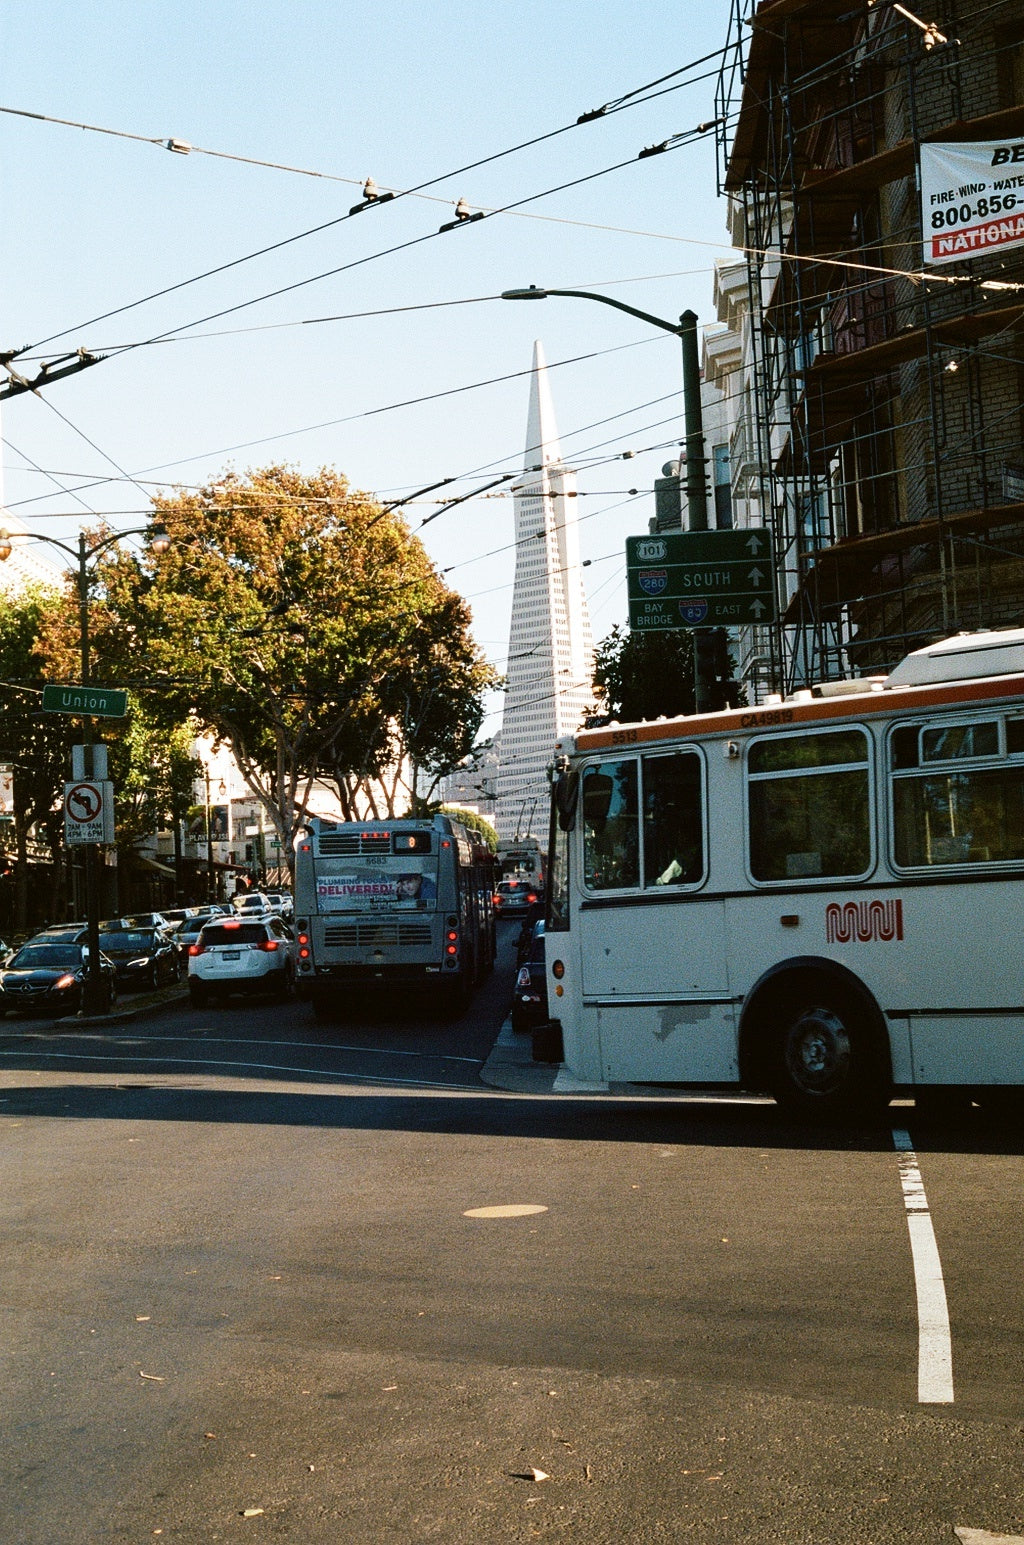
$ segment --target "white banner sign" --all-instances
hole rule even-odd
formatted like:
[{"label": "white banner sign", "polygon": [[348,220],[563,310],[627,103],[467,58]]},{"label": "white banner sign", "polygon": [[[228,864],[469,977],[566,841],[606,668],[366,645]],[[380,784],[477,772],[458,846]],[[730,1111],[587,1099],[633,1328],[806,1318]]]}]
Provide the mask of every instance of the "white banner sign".
[{"label": "white banner sign", "polygon": [[1024,142],[981,141],[968,143],[927,143],[920,146],[920,179],[925,263],[933,265],[963,261],[979,254],[998,252],[1024,245]]}]

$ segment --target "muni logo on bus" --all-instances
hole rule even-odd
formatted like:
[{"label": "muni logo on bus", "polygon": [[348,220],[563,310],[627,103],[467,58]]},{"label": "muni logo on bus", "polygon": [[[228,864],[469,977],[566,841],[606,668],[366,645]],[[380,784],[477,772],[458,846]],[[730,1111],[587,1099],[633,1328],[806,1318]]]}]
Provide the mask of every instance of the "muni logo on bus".
[{"label": "muni logo on bus", "polygon": [[850,901],[843,903],[831,903],[825,908],[826,942],[848,943],[854,940],[861,943],[874,941],[889,942],[903,939],[902,899],[897,898],[892,900]]}]

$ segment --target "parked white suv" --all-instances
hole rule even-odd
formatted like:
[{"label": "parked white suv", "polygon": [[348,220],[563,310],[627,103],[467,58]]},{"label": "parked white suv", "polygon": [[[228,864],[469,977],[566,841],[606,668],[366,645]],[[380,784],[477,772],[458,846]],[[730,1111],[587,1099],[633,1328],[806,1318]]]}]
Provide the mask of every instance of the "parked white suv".
[{"label": "parked white suv", "polygon": [[192,1004],[201,1005],[213,997],[239,992],[265,992],[284,997],[291,991],[293,971],[290,949],[291,935],[278,917],[267,915],[258,917],[223,917],[212,920],[204,926],[195,943],[189,946],[188,965],[188,985]]}]

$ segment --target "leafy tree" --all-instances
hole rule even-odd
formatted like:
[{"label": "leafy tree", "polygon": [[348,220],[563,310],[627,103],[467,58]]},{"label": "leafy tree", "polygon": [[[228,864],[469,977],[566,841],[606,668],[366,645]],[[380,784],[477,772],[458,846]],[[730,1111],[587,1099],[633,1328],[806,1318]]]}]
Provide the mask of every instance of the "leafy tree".
[{"label": "leafy tree", "polygon": [[682,629],[663,632],[634,633],[617,624],[596,649],[594,683],[598,698],[597,713],[624,722],[692,714],[695,708],[692,633]]},{"label": "leafy tree", "polygon": [[405,762],[434,771],[452,766],[469,750],[482,716],[482,694],[492,676],[469,635],[469,612],[444,584],[401,519],[356,491],[333,469],[310,474],[275,465],[243,476],[230,472],[205,489],[155,500],[155,516],[167,525],[172,547],[162,556],[114,550],[102,562],[92,616],[97,678],[148,688],[147,713],[169,727],[190,719],[230,747],[250,788],[265,806],[286,855],[316,778],[330,778],[349,805],[388,774],[383,800],[389,814],[410,796]]},{"label": "leafy tree", "polygon": [[[33,587],[18,593],[0,596],[0,761],[13,765],[12,833],[17,860],[14,909],[11,922],[15,931],[24,931],[31,919],[63,914],[63,785],[70,772],[70,748],[77,735],[76,721],[63,715],[42,714],[41,694],[47,675],[41,636],[49,626],[67,623],[67,599],[61,589]],[[53,857],[48,894],[29,897],[29,834],[36,827]]]},{"label": "leafy tree", "polygon": [[477,812],[459,807],[441,804],[438,808],[439,812],[459,821],[470,830],[476,833],[492,854],[496,853],[499,839],[496,829],[486,818]]}]

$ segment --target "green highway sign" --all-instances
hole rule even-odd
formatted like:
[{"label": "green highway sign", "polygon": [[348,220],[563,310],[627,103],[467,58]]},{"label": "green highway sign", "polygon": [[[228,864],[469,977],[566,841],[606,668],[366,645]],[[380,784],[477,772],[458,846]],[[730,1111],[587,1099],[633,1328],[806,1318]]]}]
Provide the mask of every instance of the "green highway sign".
[{"label": "green highway sign", "polygon": [[776,615],[772,539],[765,527],[691,533],[659,533],[627,539],[626,550],[630,627],[633,631],[730,626],[772,621]]},{"label": "green highway sign", "polygon": [[46,685],[43,689],[42,706],[44,711],[100,717],[125,717],[127,705],[127,694],[126,690],[94,687]]}]

